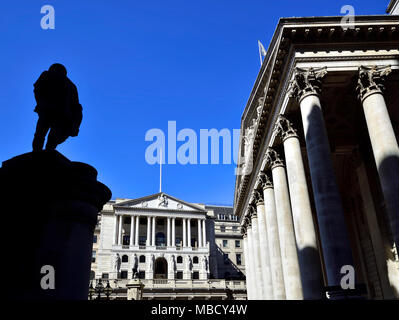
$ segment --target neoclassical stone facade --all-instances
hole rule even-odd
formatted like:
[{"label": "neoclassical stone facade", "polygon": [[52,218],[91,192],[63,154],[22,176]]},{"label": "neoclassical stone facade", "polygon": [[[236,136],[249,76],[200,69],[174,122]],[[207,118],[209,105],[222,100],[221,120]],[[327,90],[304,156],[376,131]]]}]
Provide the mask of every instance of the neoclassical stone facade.
[{"label": "neoclassical stone facade", "polygon": [[[244,254],[246,258],[248,299],[337,299],[349,295],[374,299],[399,298],[399,261],[398,257],[399,233],[399,150],[397,141],[399,128],[399,16],[357,16],[354,29],[341,24],[341,17],[281,18],[244,111],[241,122],[240,163],[237,169],[234,210],[240,218],[244,244]],[[346,291],[342,285],[343,277],[348,275],[347,266],[353,267],[355,291]]]},{"label": "neoclassical stone facade", "polygon": [[159,193],[149,196],[136,199],[119,199],[111,201],[105,205],[101,213],[99,229],[98,243],[94,243],[93,249],[95,260],[92,264],[92,276],[93,280],[109,281],[114,290],[113,298],[122,299],[128,298],[127,289],[130,280],[138,277],[144,286],[143,299],[242,299],[246,298],[245,287],[245,282],[244,278],[230,279],[225,279],[219,276],[217,261],[217,247],[215,241],[215,212],[219,211],[221,207],[189,203],[178,199],[164,193]]}]

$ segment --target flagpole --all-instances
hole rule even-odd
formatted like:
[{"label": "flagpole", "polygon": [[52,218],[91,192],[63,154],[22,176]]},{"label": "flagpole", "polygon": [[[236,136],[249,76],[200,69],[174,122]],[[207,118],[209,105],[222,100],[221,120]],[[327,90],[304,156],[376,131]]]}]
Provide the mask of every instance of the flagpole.
[{"label": "flagpole", "polygon": [[160,184],[159,191],[161,194],[162,190],[162,149],[160,149]]}]

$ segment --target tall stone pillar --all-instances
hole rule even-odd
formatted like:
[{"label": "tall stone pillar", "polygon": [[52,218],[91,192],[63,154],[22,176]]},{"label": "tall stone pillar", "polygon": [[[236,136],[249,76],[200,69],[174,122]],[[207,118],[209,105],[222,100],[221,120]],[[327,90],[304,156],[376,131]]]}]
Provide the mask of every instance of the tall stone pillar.
[{"label": "tall stone pillar", "polygon": [[190,249],[191,247],[191,219],[187,219],[187,245]]},{"label": "tall stone pillar", "polygon": [[267,224],[265,214],[265,208],[262,194],[256,190],[255,192],[256,206],[258,225],[259,242],[260,254],[261,270],[263,290],[263,300],[273,300],[274,298],[273,287],[271,273],[268,242],[267,233]]},{"label": "tall stone pillar", "polygon": [[282,300],[286,299],[284,280],[282,263],[277,218],[277,214],[275,204],[275,198],[273,184],[270,178],[265,174],[261,174],[263,188],[265,209],[265,216],[269,251],[270,263],[274,297],[275,300]]},{"label": "tall stone pillar", "polygon": [[305,299],[321,299],[323,296],[323,279],[319,253],[317,243],[316,233],[314,224],[305,174],[299,139],[295,130],[289,120],[281,115],[277,122],[276,127],[277,135],[281,136],[284,148],[289,189],[296,241],[302,282],[303,294]]},{"label": "tall stone pillar", "polygon": [[166,246],[169,247],[171,246],[171,219],[169,216],[167,219],[167,241]]},{"label": "tall stone pillar", "polygon": [[183,248],[187,247],[187,240],[186,225],[186,218],[184,218],[182,219],[183,233]]},{"label": "tall stone pillar", "polygon": [[251,280],[247,286],[249,289],[251,293],[251,300],[261,299],[260,298],[255,283],[255,273],[254,252],[253,243],[252,226],[250,222],[249,223],[247,227],[248,243],[248,272],[249,272],[251,276]]},{"label": "tall stone pillar", "polygon": [[252,300],[252,294],[251,289],[252,289],[250,284],[251,282],[251,276],[249,260],[248,253],[249,249],[248,248],[248,243],[247,232],[245,227],[242,227],[243,241],[243,249],[244,257],[246,282],[247,294],[247,298],[248,300]]},{"label": "tall stone pillar", "polygon": [[385,201],[396,248],[399,248],[399,149],[397,141],[388,112],[383,93],[385,80],[391,71],[391,66],[371,67],[361,66],[359,69],[359,78],[357,87],[359,98],[362,103],[371,143]]},{"label": "tall stone pillar", "polygon": [[292,95],[299,101],[304,131],[314,196],[323,254],[327,276],[327,281],[329,286],[340,286],[342,274],[340,272],[343,265],[353,265],[352,253],[342,204],[336,181],[330,152],[328,139],[323,117],[319,96],[321,89],[321,81],[327,72],[325,68],[315,69],[311,68],[307,69],[303,69],[297,68],[294,79],[291,83]]},{"label": "tall stone pillar", "polygon": [[252,246],[253,250],[254,272],[254,276],[257,282],[256,286],[257,294],[257,300],[261,300],[265,299],[266,293],[265,295],[264,288],[265,286],[263,281],[260,246],[259,236],[258,223],[258,217],[257,212],[255,206],[251,205],[250,208],[251,215],[252,233]]},{"label": "tall stone pillar", "polygon": [[114,215],[114,224],[113,241],[113,245],[117,245],[118,241],[118,215]]},{"label": "tall stone pillar", "polygon": [[275,150],[269,148],[266,154],[267,161],[271,166],[272,174],[274,183],[275,199],[280,245],[283,271],[285,288],[286,298],[290,300],[296,300],[303,299],[303,295],[299,264],[293,224],[287,180],[283,162]]},{"label": "tall stone pillar", "polygon": [[122,232],[123,220],[123,216],[120,215],[119,217],[119,221],[118,236],[118,245],[121,245],[122,243]]},{"label": "tall stone pillar", "polygon": [[156,246],[156,234],[155,236],[156,230],[156,217],[154,217],[156,216],[152,217],[152,233],[151,231],[152,239],[152,246]]},{"label": "tall stone pillar", "polygon": [[136,228],[135,235],[135,246],[139,246],[139,224],[140,226],[139,216],[135,216],[134,218],[136,219],[136,223],[135,228]]},{"label": "tall stone pillar", "polygon": [[202,247],[202,238],[201,223],[202,225],[201,219],[198,219],[197,221],[198,227],[197,234],[198,232],[197,243],[198,248]]},{"label": "tall stone pillar", "polygon": [[134,240],[134,224],[135,226],[134,216],[131,216],[131,227],[130,231],[129,244],[131,246],[133,246]]},{"label": "tall stone pillar", "polygon": [[203,241],[203,247],[206,247],[207,245],[206,230],[206,217],[203,221],[202,219],[202,227],[203,237],[202,235]]},{"label": "tall stone pillar", "polygon": [[149,215],[147,218],[147,229],[146,244],[147,246],[151,246],[151,218]]},{"label": "tall stone pillar", "polygon": [[176,245],[175,234],[176,236],[175,229],[175,217],[173,217],[172,220],[172,242],[171,246],[175,247]]}]

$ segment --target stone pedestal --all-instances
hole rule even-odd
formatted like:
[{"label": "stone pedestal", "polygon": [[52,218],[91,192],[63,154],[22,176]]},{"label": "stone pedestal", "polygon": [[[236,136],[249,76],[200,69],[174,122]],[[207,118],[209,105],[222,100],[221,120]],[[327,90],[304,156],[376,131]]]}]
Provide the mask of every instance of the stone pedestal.
[{"label": "stone pedestal", "polygon": [[42,151],[21,155],[4,162],[0,171],[0,192],[3,232],[1,232],[1,240],[4,245],[3,258],[3,282],[9,299],[42,300],[88,300],[88,291],[94,230],[97,220],[97,214],[111,197],[111,192],[106,186],[97,181],[97,171],[87,164],[71,161],[56,151]]},{"label": "stone pedestal", "polygon": [[133,279],[126,285],[127,289],[127,300],[142,300],[142,297],[144,285],[139,279]]}]

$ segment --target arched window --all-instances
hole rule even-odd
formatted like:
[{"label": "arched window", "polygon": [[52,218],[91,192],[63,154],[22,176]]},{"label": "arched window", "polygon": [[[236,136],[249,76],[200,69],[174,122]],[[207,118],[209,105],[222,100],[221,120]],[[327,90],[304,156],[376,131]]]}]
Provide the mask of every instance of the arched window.
[{"label": "arched window", "polygon": [[159,232],[157,233],[156,234],[156,246],[166,246],[166,238],[164,233],[163,232]]},{"label": "arched window", "polygon": [[141,263],[145,263],[146,262],[146,258],[145,255],[141,255],[139,259],[140,264]]},{"label": "arched window", "polygon": [[128,262],[128,256],[127,255],[123,255],[122,258],[122,262]]},{"label": "arched window", "polygon": [[182,263],[183,261],[183,260],[182,256],[178,256],[177,259],[177,263]]},{"label": "arched window", "polygon": [[194,264],[198,264],[198,260],[199,261],[197,256],[194,256],[193,258],[193,262]]}]

